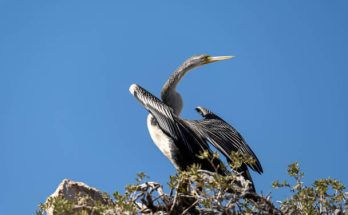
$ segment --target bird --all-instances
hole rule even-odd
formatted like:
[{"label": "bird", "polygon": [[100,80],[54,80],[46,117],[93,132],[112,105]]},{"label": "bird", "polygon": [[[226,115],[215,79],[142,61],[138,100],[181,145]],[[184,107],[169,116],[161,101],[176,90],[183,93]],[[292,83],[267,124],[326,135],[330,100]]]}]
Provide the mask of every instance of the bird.
[{"label": "bird", "polygon": [[210,157],[213,153],[209,146],[211,144],[226,157],[229,162],[231,162],[230,156],[233,151],[238,151],[245,155],[251,156],[255,160],[255,164],[244,164],[236,171],[241,173],[247,179],[252,183],[252,190],[256,191],[247,166],[259,173],[263,172],[261,165],[255,154],[246,143],[243,138],[234,128],[212,112],[202,107],[197,107],[196,111],[202,115],[203,119],[199,120],[187,120],[183,119],[179,116],[183,107],[183,101],[181,96],[176,90],[177,86],[186,73],[202,65],[232,58],[232,56],[220,56],[214,57],[207,55],[197,55],[189,58],[173,73],[163,86],[161,93],[161,97],[162,101],[138,85],[134,84],[130,86],[130,91],[143,105],[149,112],[147,119],[147,125],[150,135],[154,142],[163,154],[169,159],[176,169],[184,170],[194,163],[200,164],[202,169],[213,171],[217,171],[221,174],[225,175],[227,171],[222,168],[215,169],[223,166],[223,162],[219,159],[214,160],[215,163],[210,163],[201,159],[196,156],[204,151],[208,152]]},{"label": "bird", "polygon": [[[254,153],[237,130],[223,120],[215,114],[203,107],[197,107],[196,111],[202,115],[205,119],[200,121],[187,121],[196,128],[196,132],[201,133],[202,138],[209,141],[216,148],[230,161],[230,156],[233,151],[239,151],[243,154],[247,155],[254,159],[256,163],[248,165],[251,169],[261,174],[263,171],[262,167],[258,159]],[[176,114],[179,115],[183,108],[183,100],[181,95],[176,90],[177,85],[188,72],[200,66],[210,63],[233,58],[235,56],[211,56],[204,54],[189,57],[169,78],[162,87],[161,96],[162,101],[173,109]],[[243,163],[241,167],[236,171],[241,173],[252,182],[252,180],[246,164]],[[152,130],[149,125],[149,130]],[[206,132],[201,132],[203,130]]]}]

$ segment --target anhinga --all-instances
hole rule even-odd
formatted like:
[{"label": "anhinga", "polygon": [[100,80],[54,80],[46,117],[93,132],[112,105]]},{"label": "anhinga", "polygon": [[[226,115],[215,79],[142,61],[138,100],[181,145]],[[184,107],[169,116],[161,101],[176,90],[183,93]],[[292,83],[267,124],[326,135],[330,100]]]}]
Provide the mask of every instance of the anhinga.
[{"label": "anhinga", "polygon": [[[252,183],[252,179],[247,166],[259,173],[263,172],[261,165],[256,156],[239,133],[234,128],[212,112],[202,107],[195,108],[204,118],[200,120],[186,120],[179,117],[182,110],[183,104],[181,95],[176,91],[176,87],[185,74],[189,71],[199,66],[210,63],[231,58],[230,56],[226,56],[212,57],[208,55],[200,55],[191,57],[187,60],[175,71],[164,85],[161,94],[162,101],[138,85],[134,84],[128,89],[133,95],[149,112],[147,119],[147,124],[151,137],[156,145],[160,150],[172,163],[176,169],[184,170],[189,166],[193,164],[200,164],[201,168],[210,171],[216,171],[220,174],[227,174],[226,169],[220,168],[223,164],[220,159],[211,160],[198,158],[198,155],[203,152],[207,152],[211,158],[213,153],[209,147],[209,143],[211,144],[225,156],[228,162],[232,162],[230,156],[232,152],[240,152],[242,155],[249,156],[256,161],[252,164],[242,164],[241,168],[234,170],[240,173]],[[253,183],[251,188],[255,191]]]}]

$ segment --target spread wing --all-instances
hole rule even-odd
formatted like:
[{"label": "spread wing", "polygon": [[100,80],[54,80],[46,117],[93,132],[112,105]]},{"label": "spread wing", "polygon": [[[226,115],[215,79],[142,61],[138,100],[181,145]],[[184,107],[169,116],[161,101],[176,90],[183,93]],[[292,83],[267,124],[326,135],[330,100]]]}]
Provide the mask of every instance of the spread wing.
[{"label": "spread wing", "polygon": [[250,168],[259,173],[262,173],[263,171],[262,167],[257,157],[241,135],[237,130],[222,119],[218,116],[211,112],[209,112],[209,115],[204,115],[204,120],[198,120],[190,121],[190,124],[196,132],[209,142],[223,154],[228,158],[229,158],[232,152],[236,152],[238,151],[245,155],[251,156],[255,160],[255,164],[247,164]]}]

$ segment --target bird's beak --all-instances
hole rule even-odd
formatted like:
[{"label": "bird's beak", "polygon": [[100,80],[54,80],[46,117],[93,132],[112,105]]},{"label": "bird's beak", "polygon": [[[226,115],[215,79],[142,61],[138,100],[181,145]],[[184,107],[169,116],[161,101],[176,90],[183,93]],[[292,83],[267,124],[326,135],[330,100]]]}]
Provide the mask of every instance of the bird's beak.
[{"label": "bird's beak", "polygon": [[215,57],[210,56],[208,57],[207,58],[207,62],[205,63],[210,63],[219,61],[224,60],[230,59],[235,57],[233,56],[213,56]]}]

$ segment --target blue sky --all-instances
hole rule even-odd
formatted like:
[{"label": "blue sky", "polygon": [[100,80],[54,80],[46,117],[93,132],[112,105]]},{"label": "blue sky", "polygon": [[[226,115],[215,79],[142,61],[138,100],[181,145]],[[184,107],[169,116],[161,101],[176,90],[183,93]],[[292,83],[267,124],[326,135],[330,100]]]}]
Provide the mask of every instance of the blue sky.
[{"label": "blue sky", "polygon": [[151,142],[146,126],[146,112],[130,94],[127,87],[136,82],[158,96],[165,81],[175,68],[187,58],[195,54],[207,53],[211,55],[236,55],[235,59],[208,65],[188,74],[178,88],[185,100],[183,117],[191,119],[200,118],[193,109],[199,105],[209,108],[235,126],[242,134],[258,156],[266,172],[262,176],[253,174],[258,191],[266,194],[272,191],[276,198],[283,198],[285,194],[271,189],[273,180],[286,178],[287,164],[298,160],[305,173],[305,181],[310,184],[315,178],[334,177],[348,185],[348,174],[346,170],[348,147],[348,75],[347,52],[348,48],[347,1],[205,1],[166,2],[160,1],[36,1],[2,1],[0,3],[0,164],[2,191],[0,195],[0,209],[5,214],[25,214],[33,212],[38,204],[53,192],[62,179],[67,178],[83,182],[110,193],[116,190],[122,191],[126,184],[132,182],[137,172],[144,171],[155,181],[165,183],[174,170],[170,163]]}]

